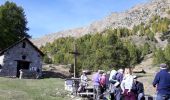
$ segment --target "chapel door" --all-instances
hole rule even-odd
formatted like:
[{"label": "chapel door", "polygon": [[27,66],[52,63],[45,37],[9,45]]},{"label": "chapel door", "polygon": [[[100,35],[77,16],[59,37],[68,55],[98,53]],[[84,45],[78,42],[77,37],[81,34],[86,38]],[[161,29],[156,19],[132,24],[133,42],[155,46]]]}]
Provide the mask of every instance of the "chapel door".
[{"label": "chapel door", "polygon": [[23,61],[17,61],[17,75],[15,76],[19,77],[20,75],[20,69],[27,69],[28,71],[30,63],[31,62]]}]

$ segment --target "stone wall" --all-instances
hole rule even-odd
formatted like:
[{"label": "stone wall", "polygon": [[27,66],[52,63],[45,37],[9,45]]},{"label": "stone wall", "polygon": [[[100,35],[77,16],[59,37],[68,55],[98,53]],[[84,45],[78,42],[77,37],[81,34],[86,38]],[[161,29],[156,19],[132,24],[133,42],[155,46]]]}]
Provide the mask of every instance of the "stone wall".
[{"label": "stone wall", "polygon": [[[4,54],[4,59],[3,61],[4,65],[2,67],[1,75],[6,76],[10,76],[15,77],[17,73],[17,60],[24,60],[30,62],[29,70],[32,71],[36,71],[38,68],[39,70],[40,75],[42,71],[42,56],[40,54],[28,41],[25,40],[23,41],[11,48],[7,50]],[[25,48],[21,47],[23,46],[23,42],[27,43],[26,44]],[[27,56],[25,57],[27,58],[23,59],[23,55]]]}]

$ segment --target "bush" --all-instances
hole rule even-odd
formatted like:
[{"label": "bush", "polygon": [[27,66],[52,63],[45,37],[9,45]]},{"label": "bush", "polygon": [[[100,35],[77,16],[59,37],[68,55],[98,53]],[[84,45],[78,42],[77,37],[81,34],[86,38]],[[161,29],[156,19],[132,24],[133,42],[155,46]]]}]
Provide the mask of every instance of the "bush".
[{"label": "bush", "polygon": [[51,64],[52,62],[52,61],[46,54],[43,59],[44,63]]}]

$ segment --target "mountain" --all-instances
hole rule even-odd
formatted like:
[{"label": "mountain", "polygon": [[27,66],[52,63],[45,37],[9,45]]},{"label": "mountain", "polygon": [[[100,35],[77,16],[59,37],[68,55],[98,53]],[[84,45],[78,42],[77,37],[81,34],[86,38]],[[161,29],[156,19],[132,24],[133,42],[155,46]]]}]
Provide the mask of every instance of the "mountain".
[{"label": "mountain", "polygon": [[125,27],[130,29],[135,25],[137,25],[141,23],[142,22],[144,23],[148,21],[153,15],[157,15],[162,17],[166,17],[168,16],[167,11],[169,9],[170,5],[170,0],[151,0],[144,4],[141,4],[137,5],[126,11],[118,13],[119,12],[114,12],[110,14],[112,15],[107,16],[104,18],[98,21],[96,21],[90,24],[89,26],[81,27],[73,29],[66,30],[55,33],[52,33],[44,36],[40,38],[34,39],[31,41],[35,42],[33,43],[39,47],[42,45],[44,45],[48,42],[52,42],[56,39],[62,37],[66,37],[71,36],[76,37],[80,37],[86,34],[92,34],[97,32],[101,32],[108,28],[114,28]]}]

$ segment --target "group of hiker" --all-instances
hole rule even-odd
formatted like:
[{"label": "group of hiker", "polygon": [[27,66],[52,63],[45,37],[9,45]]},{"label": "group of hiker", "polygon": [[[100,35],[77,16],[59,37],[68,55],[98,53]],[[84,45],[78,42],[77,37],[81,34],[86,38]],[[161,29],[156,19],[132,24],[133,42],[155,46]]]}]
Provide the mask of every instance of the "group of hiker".
[{"label": "group of hiker", "polygon": [[[124,68],[126,69],[113,70],[110,72],[106,72],[99,70],[94,74],[93,75],[92,79],[94,90],[93,90],[95,94],[95,100],[100,100],[100,98],[106,99],[107,100],[108,95],[109,95],[109,97],[108,99],[113,100],[144,100],[144,88],[143,83],[139,82],[137,79],[138,77],[134,75],[132,75],[132,72],[130,68]],[[167,65],[165,64],[160,64],[160,70],[156,75],[153,81],[153,86],[156,87],[157,92],[156,99],[157,100],[170,100],[170,73],[168,73]],[[81,81],[80,86],[78,90],[79,92],[83,90],[87,85],[87,79],[88,79],[84,71],[83,74],[81,76]]]},{"label": "group of hiker", "polygon": [[92,79],[94,87],[94,91],[96,92],[96,96],[95,99],[98,100],[102,97],[102,98],[106,98],[106,94],[107,94],[111,95],[109,96],[111,100],[123,100],[121,99],[130,100],[142,100],[143,97],[144,99],[144,91],[143,84],[141,82],[137,81],[137,77],[136,76],[132,76],[131,70],[129,68],[125,68],[125,70],[121,69],[117,70],[119,71],[113,70],[110,73],[110,75],[99,70],[98,72],[94,74]]}]

